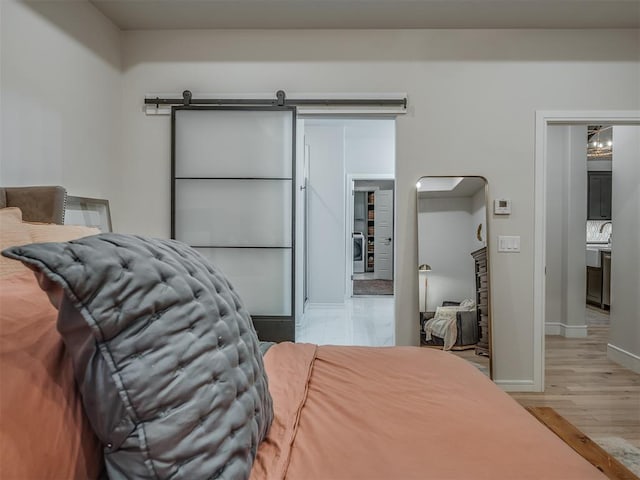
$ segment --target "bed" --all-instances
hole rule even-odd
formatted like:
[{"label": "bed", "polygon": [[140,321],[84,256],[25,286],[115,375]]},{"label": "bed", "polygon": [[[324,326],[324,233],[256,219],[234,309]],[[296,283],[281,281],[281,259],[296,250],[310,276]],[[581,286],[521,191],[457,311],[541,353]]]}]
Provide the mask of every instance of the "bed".
[{"label": "bed", "polygon": [[[248,470],[217,469],[207,478],[302,479],[598,479],[605,477],[471,365],[447,352],[420,347],[391,347],[381,348],[320,346],[287,342],[270,346],[256,364],[268,379],[268,408],[273,414],[251,457]],[[101,437],[100,426],[86,419],[94,407],[81,395],[85,379],[74,377],[75,353],[65,348],[55,324],[59,314],[31,271],[21,265],[21,269],[0,277],[0,357],[3,387],[0,391],[0,479],[97,478],[115,453],[134,452],[130,436],[115,445]],[[111,478],[201,478],[184,473],[198,461],[178,455],[173,462],[165,459],[165,470],[143,470],[152,463],[147,457],[140,471],[109,471]],[[68,233],[71,238],[87,236],[71,243],[85,247],[103,237],[113,244],[122,238],[83,230]],[[186,430],[198,438],[187,443],[207,442],[206,426],[227,421],[199,418]],[[180,445],[181,438],[163,437],[159,443]],[[242,435],[241,425],[234,426],[229,436]],[[66,245],[57,230],[54,245]],[[154,448],[153,439],[146,438],[150,451]],[[17,251],[28,257],[29,247]],[[165,408],[158,417],[169,418]],[[174,418],[189,416],[185,410]]]}]

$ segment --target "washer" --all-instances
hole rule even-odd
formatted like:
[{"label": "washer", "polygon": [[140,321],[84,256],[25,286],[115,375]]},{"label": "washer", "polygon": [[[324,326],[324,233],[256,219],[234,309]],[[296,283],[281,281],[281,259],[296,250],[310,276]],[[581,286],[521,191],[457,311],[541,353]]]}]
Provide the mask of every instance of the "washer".
[{"label": "washer", "polygon": [[365,261],[364,256],[365,252],[364,248],[365,242],[364,236],[362,232],[353,232],[353,273],[363,273],[365,270]]}]

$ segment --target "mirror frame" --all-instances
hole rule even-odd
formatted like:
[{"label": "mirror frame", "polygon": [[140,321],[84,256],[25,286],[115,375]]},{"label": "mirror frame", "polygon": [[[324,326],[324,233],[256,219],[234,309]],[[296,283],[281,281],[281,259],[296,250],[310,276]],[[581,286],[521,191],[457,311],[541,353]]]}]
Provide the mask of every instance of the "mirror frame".
[{"label": "mirror frame", "polygon": [[[491,249],[490,234],[491,230],[490,221],[490,211],[489,182],[486,177],[479,175],[422,175],[415,181],[416,189],[416,217],[417,251],[419,257],[420,238],[419,237],[419,193],[417,183],[424,178],[455,178],[457,177],[482,179],[485,183],[484,187],[485,205],[485,229],[484,233],[486,246],[488,294],[487,302],[488,322],[489,367],[489,379],[494,380],[494,356],[495,352],[493,338],[493,315],[492,300],[493,294],[492,290],[491,265]],[[418,278],[418,299],[420,298],[419,291],[420,287],[419,276]],[[418,312],[420,317],[420,309]]]}]

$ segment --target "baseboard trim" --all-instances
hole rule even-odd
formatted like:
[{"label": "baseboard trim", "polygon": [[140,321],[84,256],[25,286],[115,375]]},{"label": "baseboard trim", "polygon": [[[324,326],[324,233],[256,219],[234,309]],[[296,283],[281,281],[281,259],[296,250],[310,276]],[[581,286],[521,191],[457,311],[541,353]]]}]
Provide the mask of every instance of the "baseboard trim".
[{"label": "baseboard trim", "polygon": [[607,346],[607,357],[611,360],[635,372],[636,373],[640,374],[640,356],[634,354],[616,346],[609,343]]},{"label": "baseboard trim", "polygon": [[563,335],[568,338],[587,338],[587,324],[581,325],[567,325],[563,324],[562,326],[564,330]]},{"label": "baseboard trim", "polygon": [[345,304],[343,303],[308,303],[307,306],[307,311],[310,309],[331,309],[344,308]]},{"label": "baseboard trim", "polygon": [[562,330],[561,326],[562,324],[558,322],[546,322],[545,325],[545,335],[562,335]]},{"label": "baseboard trim", "polygon": [[558,322],[545,322],[545,335],[559,335],[563,336],[567,338],[587,338],[587,325],[569,325]]},{"label": "baseboard trim", "polygon": [[500,388],[506,392],[535,392],[539,391],[536,387],[533,380],[494,380],[494,383]]}]

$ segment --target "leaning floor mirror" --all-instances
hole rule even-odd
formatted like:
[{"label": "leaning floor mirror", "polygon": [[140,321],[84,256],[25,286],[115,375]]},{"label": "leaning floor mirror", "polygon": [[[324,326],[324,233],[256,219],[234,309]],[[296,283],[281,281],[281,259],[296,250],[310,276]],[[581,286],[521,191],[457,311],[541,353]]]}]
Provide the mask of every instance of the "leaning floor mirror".
[{"label": "leaning floor mirror", "polygon": [[416,185],[417,194],[418,260],[421,346],[446,350],[469,361],[488,376],[492,378],[492,368],[489,266],[489,254],[487,246],[487,198],[488,186],[485,178],[474,176],[461,177],[421,177]]}]

